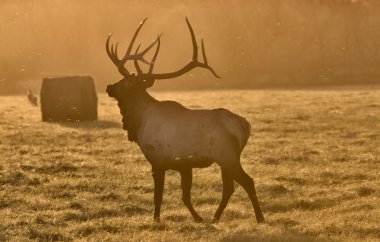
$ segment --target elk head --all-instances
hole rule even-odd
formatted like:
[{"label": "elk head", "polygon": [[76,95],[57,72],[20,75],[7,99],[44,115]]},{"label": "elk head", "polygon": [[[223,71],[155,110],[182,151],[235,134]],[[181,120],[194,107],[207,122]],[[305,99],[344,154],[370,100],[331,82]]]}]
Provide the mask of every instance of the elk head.
[{"label": "elk head", "polygon": [[[112,85],[108,85],[106,90],[109,96],[114,98],[120,102],[129,93],[135,93],[141,90],[145,90],[153,85],[156,79],[171,79],[180,76],[197,67],[208,69],[215,77],[220,78],[208,64],[203,41],[201,43],[203,59],[203,62],[198,61],[198,48],[193,29],[192,28],[187,18],[185,19],[190,32],[192,41],[193,51],[192,59],[180,69],[176,71],[167,73],[153,73],[154,66],[160,47],[160,35],[147,47],[144,50],[140,51],[140,45],[138,45],[134,54],[131,54],[132,48],[138,34],[147,18],[145,18],[140,24],[133,36],[125,55],[121,58],[118,57],[118,43],[114,45],[109,46],[111,35],[108,38],[106,42],[106,50],[109,57],[116,66],[123,77],[120,81]],[[131,73],[126,69],[125,64],[128,60],[133,61],[137,73]],[[151,60],[147,61],[143,56],[156,45],[156,50]],[[138,62],[142,62],[150,67],[144,74]]]}]

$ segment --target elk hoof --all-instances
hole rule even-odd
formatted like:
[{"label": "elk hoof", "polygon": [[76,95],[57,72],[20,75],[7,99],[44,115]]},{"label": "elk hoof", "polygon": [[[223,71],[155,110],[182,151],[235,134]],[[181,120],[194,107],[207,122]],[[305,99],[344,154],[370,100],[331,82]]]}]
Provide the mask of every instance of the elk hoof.
[{"label": "elk hoof", "polygon": [[196,223],[199,223],[203,222],[203,218],[201,217],[195,217],[194,220]]},{"label": "elk hoof", "polygon": [[160,222],[160,217],[155,217],[154,220],[154,222],[158,222],[156,223]]},{"label": "elk hoof", "polygon": [[211,221],[212,224],[215,224],[219,222],[219,218],[215,218],[215,216]]},{"label": "elk hoof", "polygon": [[259,217],[261,218],[257,218],[257,223],[265,223],[265,221],[264,217]]}]

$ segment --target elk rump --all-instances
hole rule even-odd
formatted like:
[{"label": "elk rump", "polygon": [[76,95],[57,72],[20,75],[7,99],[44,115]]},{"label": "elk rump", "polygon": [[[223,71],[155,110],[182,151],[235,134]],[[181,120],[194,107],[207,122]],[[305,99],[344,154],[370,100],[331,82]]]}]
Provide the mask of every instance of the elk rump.
[{"label": "elk rump", "polygon": [[42,117],[42,121],[86,121],[97,120],[97,97],[93,78],[89,76],[68,76],[64,77],[44,78],[42,84],[40,98]]}]

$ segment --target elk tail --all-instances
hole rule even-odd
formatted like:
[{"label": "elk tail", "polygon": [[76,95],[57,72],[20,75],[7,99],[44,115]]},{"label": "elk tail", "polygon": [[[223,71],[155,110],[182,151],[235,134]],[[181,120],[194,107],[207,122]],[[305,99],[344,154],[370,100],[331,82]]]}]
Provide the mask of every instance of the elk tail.
[{"label": "elk tail", "polygon": [[238,116],[239,120],[243,130],[243,134],[241,146],[240,145],[241,149],[240,152],[242,152],[242,151],[246,145],[250,136],[251,132],[251,126],[250,124],[245,118]]},{"label": "elk tail", "polygon": [[222,116],[221,119],[224,125],[230,134],[237,142],[239,146],[240,152],[242,152],[242,151],[246,145],[250,136],[251,130],[251,126],[249,122],[244,118],[229,111],[225,109],[221,109]]}]

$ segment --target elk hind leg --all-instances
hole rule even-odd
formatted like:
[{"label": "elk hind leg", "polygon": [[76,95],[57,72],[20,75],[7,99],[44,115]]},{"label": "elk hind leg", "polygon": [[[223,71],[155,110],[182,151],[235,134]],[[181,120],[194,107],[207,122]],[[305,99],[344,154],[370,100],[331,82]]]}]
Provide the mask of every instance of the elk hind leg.
[{"label": "elk hind leg", "polygon": [[182,199],[184,203],[184,204],[188,209],[193,217],[195,222],[202,222],[203,220],[194,209],[191,202],[191,197],[192,177],[192,170],[191,168],[187,168],[180,171],[181,177],[182,195]]},{"label": "elk hind leg", "polygon": [[234,192],[234,183],[233,179],[230,174],[226,170],[222,169],[222,176],[223,188],[222,199],[216,212],[212,220],[212,222],[218,222],[224,210],[225,209],[230,198]]},{"label": "elk hind leg", "polygon": [[253,205],[256,217],[257,222],[260,223],[265,222],[265,220],[260,207],[257,196],[253,179],[243,170],[240,163],[239,162],[236,166],[231,169],[231,173],[232,175],[234,180],[241,185],[248,194]]}]

